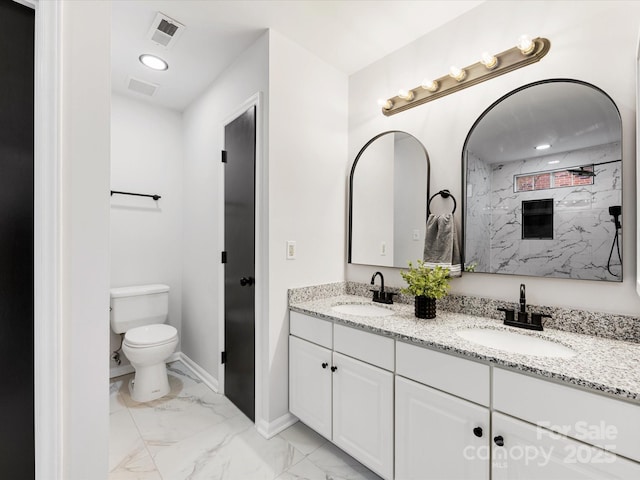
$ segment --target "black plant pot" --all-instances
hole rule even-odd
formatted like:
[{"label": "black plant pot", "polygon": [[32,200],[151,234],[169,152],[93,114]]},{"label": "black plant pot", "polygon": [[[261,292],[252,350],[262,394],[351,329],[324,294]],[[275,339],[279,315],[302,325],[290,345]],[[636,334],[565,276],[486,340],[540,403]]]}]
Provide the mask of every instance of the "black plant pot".
[{"label": "black plant pot", "polygon": [[423,296],[415,296],[415,316],[419,318],[432,319],[436,317],[436,299]]}]

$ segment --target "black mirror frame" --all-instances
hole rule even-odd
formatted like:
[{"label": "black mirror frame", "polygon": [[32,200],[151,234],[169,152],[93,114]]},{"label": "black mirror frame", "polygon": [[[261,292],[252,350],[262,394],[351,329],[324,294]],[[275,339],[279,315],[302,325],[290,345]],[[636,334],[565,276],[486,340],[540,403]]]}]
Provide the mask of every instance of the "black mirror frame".
[{"label": "black mirror frame", "polygon": [[427,194],[425,200],[425,205],[427,205],[430,197],[430,159],[426,148],[418,138],[404,131],[396,130],[389,130],[379,134],[370,139],[359,151],[353,163],[350,173],[349,179],[348,232],[348,262],[346,263],[352,264],[352,246],[353,204],[353,184],[355,169],[360,158],[370,144],[382,136],[392,133],[401,133],[409,136],[415,139],[421,146],[426,158],[427,166]]},{"label": "black mirror frame", "polygon": [[[620,129],[621,147],[622,149],[623,129],[623,123],[619,108],[611,96],[602,89],[588,82],[580,80],[567,78],[553,78],[538,81],[523,85],[509,92],[493,102],[490,106],[486,108],[473,124],[466,136],[461,155],[461,192],[466,192],[467,171],[467,167],[465,155],[470,137],[477,126],[494,107],[511,96],[523,90],[539,85],[550,83],[573,83],[589,87],[601,93],[609,100],[616,110],[620,119]],[[461,259],[461,268],[463,272],[465,271],[466,239],[465,235],[466,225],[466,194],[463,194],[461,201],[462,214],[461,231],[461,245],[460,249]],[[621,264],[621,278],[624,278],[624,268]],[[624,173],[621,168],[621,182],[623,182]],[[490,274],[501,274],[498,272],[494,273],[490,272],[479,272]],[[573,278],[566,278],[573,280],[580,280]],[[520,275],[523,276],[531,276],[529,275]]]}]

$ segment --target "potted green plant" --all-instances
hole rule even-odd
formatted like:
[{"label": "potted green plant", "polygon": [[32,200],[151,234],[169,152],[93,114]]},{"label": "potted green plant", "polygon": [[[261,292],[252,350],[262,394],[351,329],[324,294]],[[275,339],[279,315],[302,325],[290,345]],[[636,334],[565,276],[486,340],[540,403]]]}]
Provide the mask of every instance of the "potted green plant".
[{"label": "potted green plant", "polygon": [[400,290],[403,294],[415,295],[415,315],[419,318],[435,318],[436,314],[436,300],[442,298],[449,293],[450,269],[440,266],[432,268],[427,267],[422,260],[417,260],[417,267],[411,262],[409,262],[409,271],[401,271],[401,275],[407,283],[407,287]]}]

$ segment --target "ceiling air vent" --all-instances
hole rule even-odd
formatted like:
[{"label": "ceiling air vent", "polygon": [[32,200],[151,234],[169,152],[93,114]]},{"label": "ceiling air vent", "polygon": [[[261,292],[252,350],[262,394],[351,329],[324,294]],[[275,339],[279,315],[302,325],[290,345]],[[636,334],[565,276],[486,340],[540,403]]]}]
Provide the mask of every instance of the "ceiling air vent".
[{"label": "ceiling air vent", "polygon": [[128,83],[128,89],[134,92],[148,96],[153,96],[158,88],[158,85],[154,84],[131,77]]},{"label": "ceiling air vent", "polygon": [[171,48],[180,36],[185,28],[182,24],[158,12],[147,35],[150,40],[156,44],[166,48]]}]

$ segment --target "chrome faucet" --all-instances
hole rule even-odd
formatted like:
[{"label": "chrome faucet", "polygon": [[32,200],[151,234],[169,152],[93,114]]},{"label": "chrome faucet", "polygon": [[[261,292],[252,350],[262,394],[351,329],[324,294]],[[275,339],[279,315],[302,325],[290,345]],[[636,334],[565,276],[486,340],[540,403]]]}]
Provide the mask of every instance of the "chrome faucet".
[{"label": "chrome faucet", "polygon": [[376,275],[380,277],[380,291],[373,289],[369,290],[373,292],[373,301],[378,303],[393,304],[393,298],[394,292],[385,292],[384,287],[384,278],[382,273],[378,271],[374,273],[371,279],[371,285],[375,284]]}]

